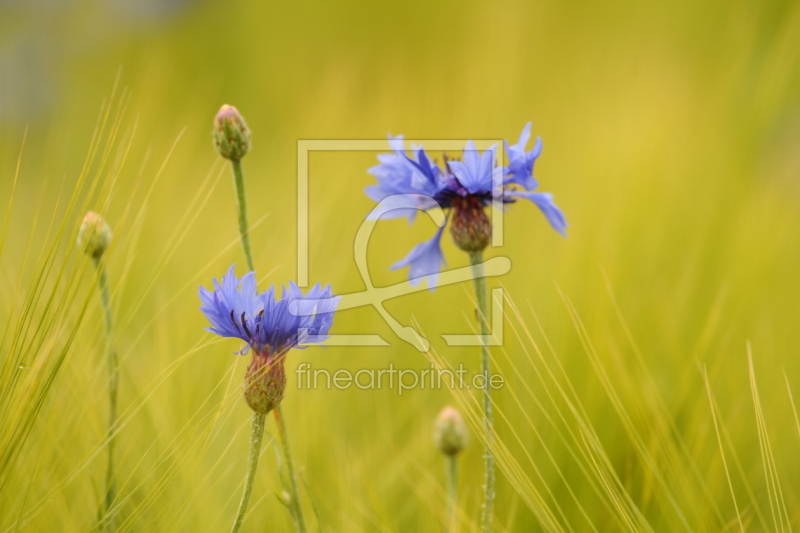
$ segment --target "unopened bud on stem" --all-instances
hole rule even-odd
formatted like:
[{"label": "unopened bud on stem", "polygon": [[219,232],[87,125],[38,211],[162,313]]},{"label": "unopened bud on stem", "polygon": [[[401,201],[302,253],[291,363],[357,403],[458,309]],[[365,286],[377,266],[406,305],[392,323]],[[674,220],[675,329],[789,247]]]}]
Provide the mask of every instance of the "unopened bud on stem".
[{"label": "unopened bud on stem", "polygon": [[88,255],[95,259],[99,259],[104,253],[110,244],[112,237],[112,232],[103,217],[89,210],[85,216],[82,222],[77,239],[77,245]]},{"label": "unopened bud on stem", "polygon": [[233,161],[237,161],[243,158],[249,152],[251,145],[251,133],[244,119],[235,107],[226,104],[222,106],[216,115],[214,122],[214,127],[213,136],[215,148],[221,156]]},{"label": "unopened bud on stem", "polygon": [[462,416],[457,409],[447,406],[439,414],[436,420],[434,432],[434,440],[437,447],[443,454],[453,456],[457,454],[465,448],[468,440],[468,435],[466,425]]}]

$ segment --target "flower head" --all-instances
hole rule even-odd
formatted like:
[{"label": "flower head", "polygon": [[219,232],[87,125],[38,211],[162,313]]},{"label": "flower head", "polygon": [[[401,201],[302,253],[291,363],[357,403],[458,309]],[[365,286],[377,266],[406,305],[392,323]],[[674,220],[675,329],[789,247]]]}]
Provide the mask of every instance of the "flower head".
[{"label": "flower head", "polygon": [[254,272],[249,272],[239,279],[234,272],[232,265],[221,281],[213,279],[214,291],[199,287],[201,310],[211,325],[207,330],[220,336],[240,339],[248,343],[241,353],[252,350],[253,357],[245,379],[245,398],[254,411],[265,413],[277,406],[283,396],[286,381],[283,363],[286,352],[302,343],[319,343],[327,337],[339,299],[333,295],[330,286],[322,288],[318,283],[305,294],[293,283],[283,288],[279,299],[273,286],[264,292],[258,294]]},{"label": "flower head", "polygon": [[[427,155],[421,146],[412,147],[410,154],[406,152],[402,136],[388,136],[392,153],[378,155],[379,164],[368,171],[376,177],[378,183],[366,188],[365,192],[373,200],[391,208],[382,210],[382,218],[408,217],[411,222],[419,210],[426,210],[438,206],[448,211],[448,216],[451,220],[451,233],[456,245],[469,253],[483,250],[491,240],[491,223],[485,211],[492,203],[503,205],[513,203],[521,198],[530,200],[541,210],[552,227],[564,236],[567,225],[564,215],[554,202],[551,194],[534,192],[539,185],[533,176],[534,163],[541,153],[542,145],[539,137],[530,153],[525,151],[530,137],[531,123],[527,123],[515,145],[505,144],[510,164],[506,167],[497,161],[495,145],[481,153],[470,140],[465,147],[460,159],[445,159],[442,167]],[[425,277],[431,290],[435,287],[437,276],[444,262],[440,246],[441,227],[434,238],[419,245],[391,269],[410,266],[409,279],[418,282],[420,277]],[[394,206],[392,197],[398,197]]]}]

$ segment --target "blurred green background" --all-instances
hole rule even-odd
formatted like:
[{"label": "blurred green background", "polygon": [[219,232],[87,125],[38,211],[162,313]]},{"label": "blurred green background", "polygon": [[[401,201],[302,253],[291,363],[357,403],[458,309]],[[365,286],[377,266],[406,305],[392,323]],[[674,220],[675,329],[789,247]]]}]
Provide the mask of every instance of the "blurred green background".
[{"label": "blurred green background", "polygon": [[[534,205],[517,204],[505,217],[505,247],[488,252],[512,258],[512,272],[498,280],[521,312],[516,317],[509,302],[504,346],[492,352],[509,385],[496,395],[498,436],[508,453],[501,458],[496,531],[775,530],[800,523],[798,429],[789,390],[800,390],[800,2],[784,2],[337,2],[0,0],[0,192],[10,199],[19,154],[27,132],[12,208],[0,201],[9,228],[0,260],[4,355],[11,354],[15,328],[58,227],[74,233],[86,207],[103,211],[116,233],[109,265],[121,366],[120,531],[218,531],[230,527],[245,467],[249,410],[238,394],[247,359],[235,357],[238,343],[206,334],[196,291],[235,262],[244,274],[229,170],[211,147],[211,121],[221,103],[237,105],[253,131],[253,151],[244,159],[255,260],[261,287],[296,278],[296,169],[298,139],[383,139],[388,132],[423,139],[516,139],[527,120],[545,144],[535,172],[543,191],[552,192],[570,223],[567,240],[552,231]],[[444,527],[444,463],[430,440],[434,416],[449,402],[468,406],[473,394],[430,391],[297,390],[293,370],[302,361],[319,368],[429,368],[428,357],[398,339],[372,308],[339,313],[333,333],[379,333],[390,347],[310,349],[291,353],[285,410],[296,459],[326,532],[441,531]],[[80,295],[58,320],[79,330],[20,453],[5,466],[0,507],[1,531],[89,531],[94,525],[104,466],[106,389],[101,316],[87,264],[65,237],[53,251]],[[310,159],[310,277],[346,294],[365,288],[353,261],[353,237],[373,203],[363,194],[376,153],[318,153]],[[474,319],[470,285],[417,293],[386,303],[399,322],[419,324],[440,360],[478,368],[476,349],[444,346],[440,334],[470,333]],[[411,226],[399,220],[381,222],[370,240],[369,261],[375,285],[398,284],[407,274],[387,268],[434,231],[432,222],[421,219]],[[245,531],[291,531],[289,517],[273,494],[280,488],[272,445],[266,447]],[[476,437],[462,458],[459,531],[473,531],[481,510],[482,450]],[[449,267],[465,266],[468,259],[443,238]],[[53,345],[46,342],[32,356],[51,361]],[[61,295],[54,270],[41,285]],[[754,409],[751,376],[759,385],[761,410]],[[704,370],[716,405],[714,424]],[[753,374],[748,369],[747,342],[752,346]],[[542,524],[549,511],[557,526]],[[80,322],[80,301],[89,305]]]}]

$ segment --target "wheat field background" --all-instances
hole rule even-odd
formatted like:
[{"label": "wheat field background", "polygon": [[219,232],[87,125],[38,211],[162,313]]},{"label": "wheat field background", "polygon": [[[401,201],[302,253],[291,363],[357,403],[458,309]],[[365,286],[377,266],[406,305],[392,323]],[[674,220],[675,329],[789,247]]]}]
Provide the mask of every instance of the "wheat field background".
[{"label": "wheat field background", "polygon": [[[0,382],[0,531],[91,531],[95,526],[105,464],[107,384],[102,319],[90,262],[73,245],[84,211],[101,211],[115,231],[108,262],[120,366],[117,531],[227,531],[242,489],[250,412],[240,396],[247,358],[234,355],[239,344],[207,334],[196,291],[235,262],[244,274],[229,167],[211,147],[211,122],[220,104],[236,104],[253,131],[253,151],[244,158],[255,261],[260,287],[296,279],[298,139],[384,139],[388,132],[423,139],[515,139],[528,120],[545,145],[535,172],[543,190],[553,193],[570,224],[566,240],[554,233],[533,205],[515,205],[505,216],[505,245],[488,253],[512,258],[512,271],[489,284],[505,288],[505,339],[491,354],[507,385],[495,394],[499,476],[495,531],[789,531],[800,526],[800,426],[796,412],[800,367],[800,2],[607,2],[327,2],[166,1],[0,1],[0,306],[2,378]],[[441,531],[445,526],[444,462],[431,441],[433,419],[445,404],[459,405],[477,431],[477,394],[461,390],[298,390],[293,370],[303,361],[325,369],[428,368],[432,362],[478,368],[476,348],[446,346],[440,334],[469,333],[475,328],[471,288],[464,283],[387,301],[387,309],[403,324],[415,324],[433,343],[428,355],[400,341],[371,307],[338,313],[332,333],[380,334],[391,346],[311,348],[290,353],[284,409],[312,529],[331,532]],[[353,259],[353,238],[373,203],[363,194],[376,153],[317,152],[309,159],[309,281],[330,283],[338,294],[365,289]],[[380,222],[370,241],[369,266],[376,286],[400,283],[407,274],[387,268],[433,232],[433,223],[420,219],[410,227],[401,220]],[[243,531],[292,531],[291,520],[274,494],[280,489],[271,419],[253,499]],[[476,436],[461,458],[458,530],[478,530],[482,478],[481,440]],[[450,268],[469,264],[448,238],[442,239]]]}]

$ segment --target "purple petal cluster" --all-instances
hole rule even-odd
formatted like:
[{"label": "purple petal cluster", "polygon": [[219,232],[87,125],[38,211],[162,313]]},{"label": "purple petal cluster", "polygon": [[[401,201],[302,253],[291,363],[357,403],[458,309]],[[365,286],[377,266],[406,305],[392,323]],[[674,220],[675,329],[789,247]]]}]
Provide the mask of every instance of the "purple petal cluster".
[{"label": "purple petal cluster", "polygon": [[[505,143],[509,164],[505,167],[497,161],[495,144],[481,154],[471,140],[466,144],[460,160],[444,158],[443,167],[432,161],[421,146],[412,146],[410,153],[406,151],[402,135],[396,137],[388,136],[392,153],[378,155],[379,164],[368,170],[377,180],[377,184],[367,187],[364,192],[374,201],[392,205],[393,197],[397,197],[396,205],[381,218],[407,217],[410,223],[418,211],[428,209],[438,204],[442,209],[449,210],[478,202],[485,207],[493,203],[508,204],[520,199],[530,200],[540,209],[553,229],[566,236],[567,221],[549,193],[534,192],[539,186],[533,175],[534,165],[542,150],[541,138],[537,138],[532,150],[526,151],[531,135],[530,121],[524,128],[516,144]],[[410,266],[409,277],[413,285],[425,278],[431,290],[435,287],[438,274],[445,263],[440,244],[443,226],[431,240],[419,244],[402,260],[393,265],[392,269]]]},{"label": "purple petal cluster", "polygon": [[212,325],[207,330],[220,336],[238,338],[244,341],[257,353],[275,353],[285,351],[303,342],[319,342],[327,336],[340,298],[334,296],[329,285],[323,288],[318,283],[304,295],[298,286],[291,281],[288,287],[283,287],[279,299],[273,286],[258,294],[254,272],[247,273],[240,280],[235,274],[232,265],[220,282],[214,277],[212,292],[200,286],[199,295],[202,304],[200,309]]}]

